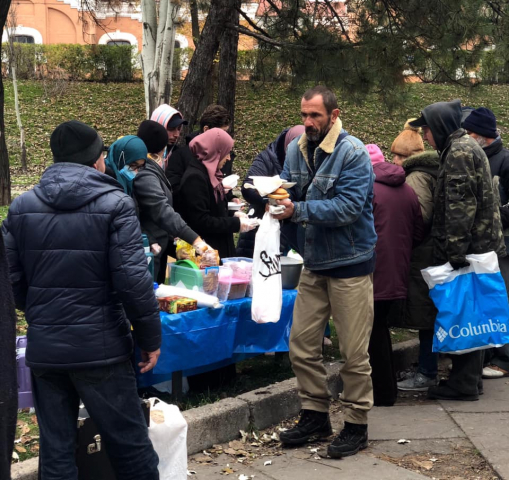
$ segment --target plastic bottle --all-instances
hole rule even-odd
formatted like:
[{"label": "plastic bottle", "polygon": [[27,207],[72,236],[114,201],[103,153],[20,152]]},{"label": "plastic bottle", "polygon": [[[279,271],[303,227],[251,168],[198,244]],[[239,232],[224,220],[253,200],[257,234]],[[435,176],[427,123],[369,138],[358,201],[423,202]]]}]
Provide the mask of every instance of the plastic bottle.
[{"label": "plastic bottle", "polygon": [[149,241],[147,235],[143,234],[142,233],[142,237],[145,254],[146,255],[149,272],[151,273],[152,279],[154,279],[154,256],[150,249]]}]

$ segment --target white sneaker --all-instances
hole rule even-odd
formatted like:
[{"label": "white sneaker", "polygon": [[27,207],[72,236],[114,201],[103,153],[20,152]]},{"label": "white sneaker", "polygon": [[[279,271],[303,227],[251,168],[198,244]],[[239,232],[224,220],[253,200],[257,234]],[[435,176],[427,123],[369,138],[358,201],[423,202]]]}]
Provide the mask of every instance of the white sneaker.
[{"label": "white sneaker", "polygon": [[482,378],[489,379],[497,378],[501,378],[505,376],[508,376],[508,372],[505,371],[499,367],[494,365],[490,365],[488,366],[483,368],[482,374]]},{"label": "white sneaker", "polygon": [[437,378],[430,378],[418,372],[413,376],[405,380],[398,382],[397,385],[398,389],[404,391],[427,391],[429,387],[438,385]]}]

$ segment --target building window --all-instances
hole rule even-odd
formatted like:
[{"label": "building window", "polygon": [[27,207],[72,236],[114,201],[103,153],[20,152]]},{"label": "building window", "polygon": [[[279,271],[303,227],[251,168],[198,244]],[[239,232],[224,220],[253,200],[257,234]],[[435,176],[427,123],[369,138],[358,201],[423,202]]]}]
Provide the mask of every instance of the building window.
[{"label": "building window", "polygon": [[34,44],[35,43],[34,38],[33,36],[27,35],[13,35],[13,42],[20,43],[30,44]]},{"label": "building window", "polygon": [[129,45],[130,47],[131,43],[127,40],[111,40],[107,42],[106,45],[111,46],[124,46]]}]

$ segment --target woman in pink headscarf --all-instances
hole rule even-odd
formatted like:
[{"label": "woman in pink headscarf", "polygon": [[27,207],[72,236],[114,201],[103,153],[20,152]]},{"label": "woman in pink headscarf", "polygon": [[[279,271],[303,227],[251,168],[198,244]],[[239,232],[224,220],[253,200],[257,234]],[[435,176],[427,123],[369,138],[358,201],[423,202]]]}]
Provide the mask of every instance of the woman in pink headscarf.
[{"label": "woman in pink headscarf", "polygon": [[218,251],[221,258],[232,257],[235,253],[233,234],[237,232],[244,232],[255,228],[256,224],[240,211],[230,216],[224,188],[222,184],[223,175],[220,170],[230,159],[230,153],[234,142],[230,135],[220,128],[212,128],[192,140],[189,145],[193,156],[182,178],[180,193],[180,206],[181,214],[189,226],[195,230],[208,244]]}]

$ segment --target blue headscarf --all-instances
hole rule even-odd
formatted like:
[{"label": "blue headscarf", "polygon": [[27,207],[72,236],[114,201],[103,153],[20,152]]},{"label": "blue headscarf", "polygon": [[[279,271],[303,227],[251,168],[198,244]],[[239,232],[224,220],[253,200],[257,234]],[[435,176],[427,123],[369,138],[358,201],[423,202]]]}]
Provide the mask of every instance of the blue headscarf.
[{"label": "blue headscarf", "polygon": [[123,186],[125,193],[132,196],[132,186],[136,173],[128,169],[129,164],[142,159],[147,160],[147,149],[145,143],[139,137],[132,135],[121,137],[110,146],[105,162],[107,166],[112,169],[118,182]]}]

